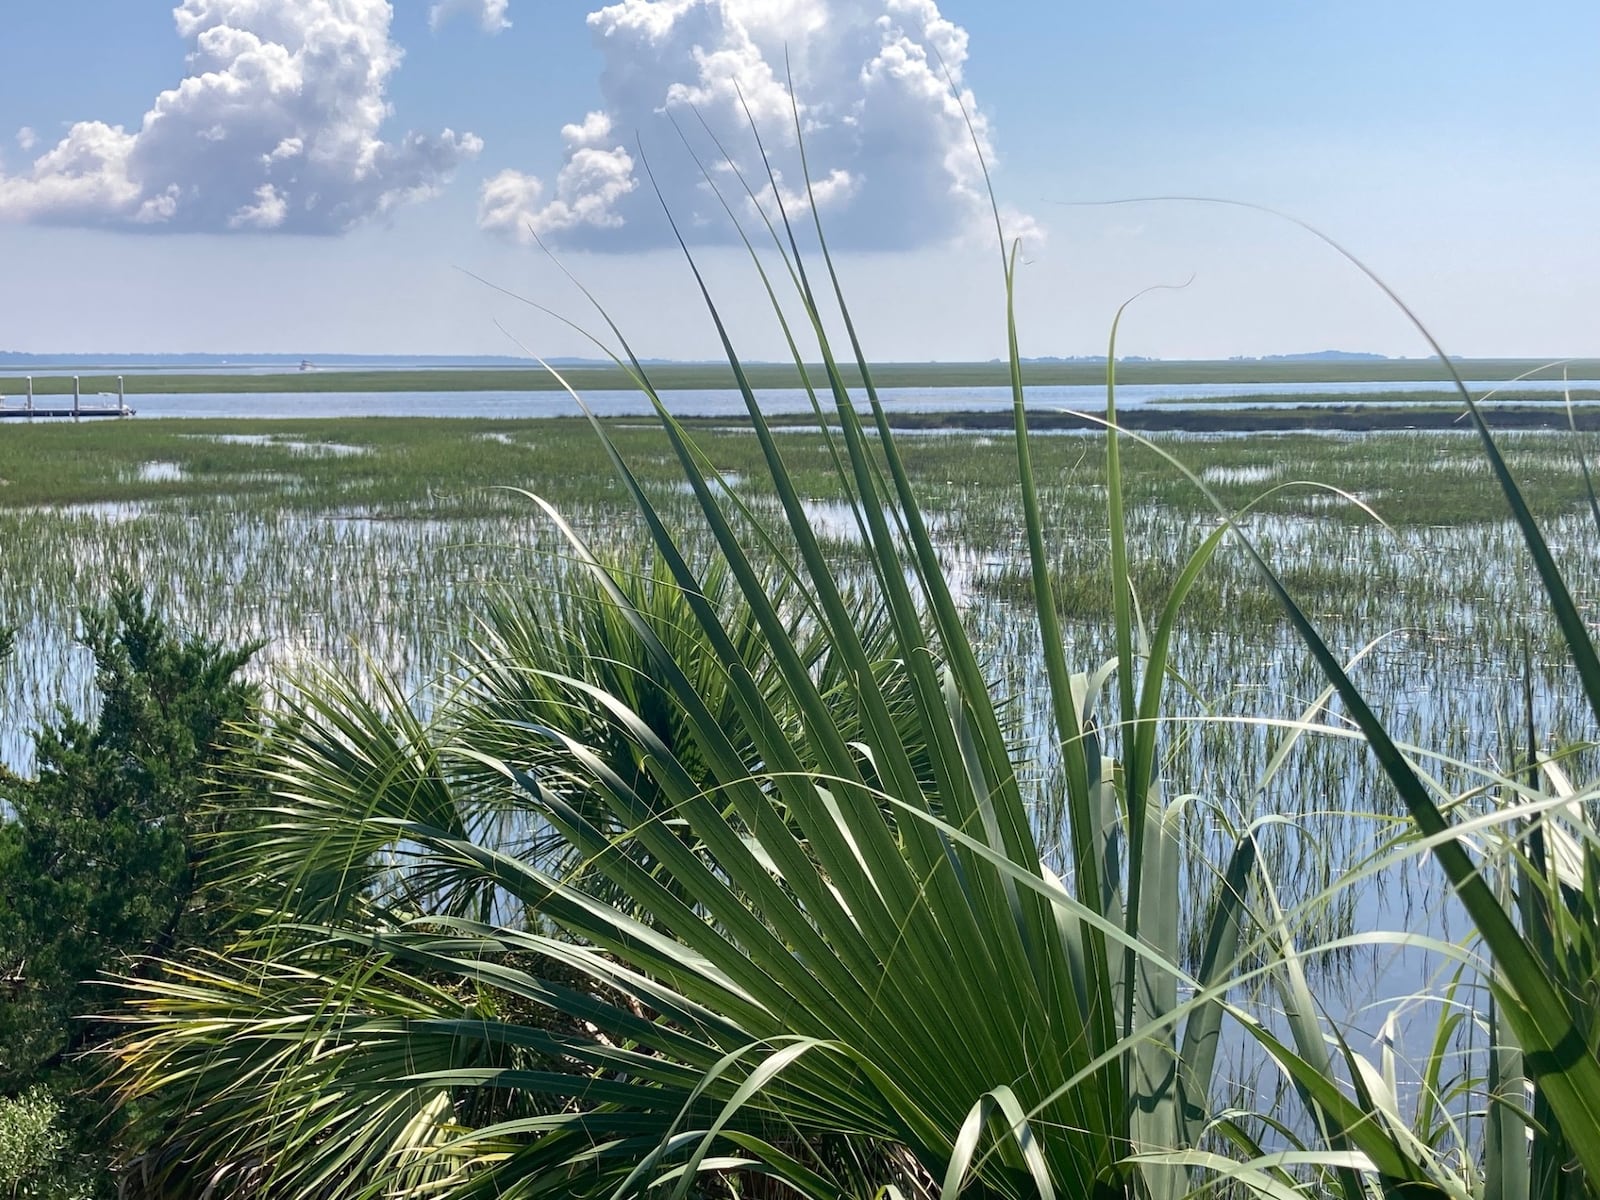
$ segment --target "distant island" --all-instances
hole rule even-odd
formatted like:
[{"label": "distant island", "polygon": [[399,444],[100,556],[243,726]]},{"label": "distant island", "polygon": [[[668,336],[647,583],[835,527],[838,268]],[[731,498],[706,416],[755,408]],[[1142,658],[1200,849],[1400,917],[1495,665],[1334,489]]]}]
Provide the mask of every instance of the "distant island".
[{"label": "distant island", "polygon": [[1389,356],[1370,352],[1330,350],[1323,351],[1255,356],[1236,356],[1229,361],[1296,362],[1323,361],[1389,361]]}]

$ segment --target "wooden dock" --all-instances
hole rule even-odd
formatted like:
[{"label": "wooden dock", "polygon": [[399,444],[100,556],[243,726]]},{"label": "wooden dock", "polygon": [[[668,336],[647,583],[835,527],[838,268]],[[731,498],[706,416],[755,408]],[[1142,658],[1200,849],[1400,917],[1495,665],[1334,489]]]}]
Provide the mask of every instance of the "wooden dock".
[{"label": "wooden dock", "polygon": [[25,404],[17,407],[8,406],[5,395],[0,394],[0,418],[35,419],[81,419],[111,417],[127,417],[135,415],[135,411],[127,405],[123,377],[118,375],[118,389],[114,405],[94,402],[98,397],[86,405],[83,401],[79,377],[73,376],[73,392],[71,406],[58,402],[43,406],[36,404],[33,389],[33,381],[30,375],[26,380]]},{"label": "wooden dock", "polygon": [[16,418],[25,420],[44,419],[69,419],[73,420],[112,417],[130,417],[136,415],[136,410],[129,408],[80,407],[77,411],[69,407],[61,408],[51,408],[37,407],[31,410],[0,407],[0,419]]}]

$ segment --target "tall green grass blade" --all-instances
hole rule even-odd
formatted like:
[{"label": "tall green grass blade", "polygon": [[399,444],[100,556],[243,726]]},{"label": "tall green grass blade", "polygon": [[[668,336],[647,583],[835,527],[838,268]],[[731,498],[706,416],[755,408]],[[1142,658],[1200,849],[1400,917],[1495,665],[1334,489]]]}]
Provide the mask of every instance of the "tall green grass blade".
[{"label": "tall green grass blade", "polygon": [[1525,1084],[1520,1053],[1498,1021],[1495,1006],[1491,1003],[1487,1016],[1489,1039],[1486,1097],[1487,1108],[1484,1153],[1484,1200],[1529,1200],[1531,1179],[1527,1117],[1525,1113]]},{"label": "tall green grass blade", "polygon": [[[973,1157],[984,1129],[993,1113],[1005,1120],[1004,1137],[1017,1145],[1040,1200],[1054,1200],[1056,1193],[1051,1173],[1022,1106],[1011,1088],[1003,1085],[984,1094],[975,1105],[958,1135],[944,1179],[941,1196],[954,1198],[962,1194],[965,1181],[973,1166]],[[1091,1194],[1096,1181],[1082,1178],[1074,1181],[1080,1195]]]},{"label": "tall green grass blade", "polygon": [[[1578,458],[1590,511],[1597,533],[1600,533],[1600,500],[1597,496],[1589,464],[1588,457],[1584,450],[1582,434],[1578,430],[1570,387],[1563,389],[1569,427]],[[1564,371],[1563,379],[1565,383],[1566,376]]]},{"label": "tall green grass blade", "polygon": [[[1257,844],[1255,837],[1247,833],[1237,844],[1220,879],[1217,904],[1210,923],[1197,979],[1202,989],[1207,990],[1221,986],[1235,969],[1247,917],[1250,882],[1256,870]],[[1179,1056],[1182,1111],[1185,1121],[1184,1144],[1195,1145],[1208,1116],[1211,1083],[1220,1039],[1224,1011],[1221,1001],[1211,1001],[1187,1018]]]},{"label": "tall green grass blade", "polygon": [[1507,1020],[1528,1052],[1529,1068],[1578,1127],[1592,1130],[1596,1136],[1578,1150],[1591,1177],[1600,1178],[1600,1059],[1503,908],[1499,905],[1462,845],[1449,835],[1450,826],[1409,763],[1309,621],[1252,544],[1244,543],[1295,629],[1337,691],[1350,719],[1359,729],[1423,835],[1442,839],[1433,843],[1433,852],[1500,966],[1495,988]]}]

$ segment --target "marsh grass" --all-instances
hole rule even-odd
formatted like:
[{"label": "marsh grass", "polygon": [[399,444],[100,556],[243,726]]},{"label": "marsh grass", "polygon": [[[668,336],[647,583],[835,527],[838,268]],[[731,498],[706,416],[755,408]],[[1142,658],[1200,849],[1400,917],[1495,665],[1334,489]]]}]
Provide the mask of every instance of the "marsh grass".
[{"label": "marsh grass", "polygon": [[[4,673],[8,761],[26,763],[25,724],[59,699],[80,706],[91,693],[70,643],[75,611],[98,602],[113,572],[130,571],[190,627],[228,638],[269,638],[265,672],[326,655],[358,669],[364,652],[416,683],[447,669],[477,600],[494,587],[536,578],[560,585],[565,554],[506,484],[551,497],[586,534],[606,544],[636,537],[638,521],[586,426],[575,420],[508,422],[367,419],[313,422],[126,422],[111,426],[8,428],[0,444],[0,625],[20,626],[19,650]],[[1403,435],[1155,439],[1192,465],[1227,506],[1245,506],[1267,487],[1298,478],[1323,480],[1365,500],[1392,528],[1325,488],[1282,488],[1259,504],[1250,528],[1304,602],[1351,652],[1374,630],[1415,630],[1378,686],[1391,689],[1399,719],[1447,731],[1465,754],[1493,753],[1497,678],[1525,633],[1533,638],[1539,695],[1558,735],[1571,713],[1556,631],[1540,613],[1536,586],[1473,444],[1464,436]],[[1016,452],[1008,435],[943,434],[899,438],[902,459],[928,512],[937,515],[940,553],[963,581],[972,635],[1026,677],[1038,644],[1011,645],[1031,593],[1016,497],[999,484]],[[1195,692],[1225,706],[1235,694],[1286,708],[1318,689],[1247,561],[1225,546],[1195,584],[1177,657]],[[1103,581],[1105,478],[1103,462],[1083,438],[1039,437],[1032,445],[1043,517],[1053,533],[1056,602],[1075,652],[1090,660],[1112,651],[1100,634],[1112,605]],[[1124,480],[1133,589],[1147,612],[1169,595],[1176,566],[1216,521],[1174,467],[1140,444],[1124,450]],[[1570,435],[1517,434],[1504,441],[1580,593],[1596,592],[1578,447]],[[692,531],[692,501],[660,429],[621,420],[606,428],[660,508]],[[747,428],[697,428],[696,440],[752,505],[771,505],[758,444]],[[783,433],[796,490],[822,506],[840,495],[818,434]],[[861,550],[849,523],[828,530],[830,553],[842,569],[861,570]],[[139,477],[147,462],[174,463],[182,477],[164,482]],[[1407,681],[1425,672],[1452,682],[1425,695]],[[361,454],[317,454],[319,446],[360,447]],[[1244,482],[1269,468],[1274,483]]]},{"label": "marsh grass", "polygon": [[[459,498],[462,512],[480,511],[485,501],[475,490],[530,482],[562,499],[591,499],[616,483],[585,425],[577,417],[528,421],[362,418],[290,421],[132,421],[71,427],[40,424],[6,427],[0,450],[0,508],[205,496],[306,509],[351,503],[440,504]],[[1393,526],[1503,522],[1504,510],[1470,439],[1429,432],[1358,435],[1285,434],[1255,437],[1174,436],[1156,441],[1175,448],[1230,509],[1255,501],[1263,489],[1250,475],[1270,466],[1278,480],[1310,479],[1362,496]],[[1014,454],[1009,433],[946,434],[898,439],[908,469],[929,494],[929,506],[970,524],[975,534],[1015,528],[1015,511],[1006,509],[996,476]],[[1550,516],[1587,506],[1576,441],[1569,434],[1507,434],[1508,448],[1535,515]],[[1038,437],[1034,449],[1052,519],[1085,518],[1104,500],[1104,467],[1082,438]],[[1170,463],[1141,445],[1126,449],[1127,502],[1132,514],[1156,505],[1187,517],[1210,519],[1216,514]],[[606,427],[648,482],[675,483],[667,444],[658,430],[636,419],[610,421]],[[751,480],[761,479],[759,446],[739,421],[695,428],[712,461]],[[1369,515],[1309,486],[1276,493],[1260,509],[1365,524]],[[823,456],[795,455],[796,483],[820,499],[837,493]],[[179,480],[139,480],[139,469],[149,462],[172,462],[183,469]],[[316,454],[317,446],[359,446],[365,455]],[[815,433],[787,432],[820,450]],[[1596,439],[1583,434],[1592,458]]]}]

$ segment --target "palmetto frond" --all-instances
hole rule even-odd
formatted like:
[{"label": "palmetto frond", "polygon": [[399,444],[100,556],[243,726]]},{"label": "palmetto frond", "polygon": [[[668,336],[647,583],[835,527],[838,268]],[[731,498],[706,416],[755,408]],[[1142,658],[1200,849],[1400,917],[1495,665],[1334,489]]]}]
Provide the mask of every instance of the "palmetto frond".
[{"label": "palmetto frond", "polygon": [[[886,1189],[1003,1195],[1181,1195],[1187,1170],[1131,1156],[1197,1139],[1253,855],[1247,838],[1227,870],[1202,979],[1183,974],[1177,826],[1156,771],[1160,696],[1177,608],[1222,535],[1206,539],[1144,638],[1122,579],[1113,578],[1122,662],[1092,685],[1066,668],[1017,385],[1019,468],[1062,776],[1018,772],[1020,752],[973,645],[852,334],[857,368],[869,383],[870,429],[834,367],[819,305],[796,255],[786,259],[826,363],[838,487],[862,529],[863,583],[842,585],[725,336],[782,518],[770,529],[708,475],[692,440],[658,408],[715,551],[711,566],[694,565],[598,422],[595,427],[646,528],[649,566],[620,570],[602,561],[547,503],[535,501],[568,539],[576,573],[560,593],[507,599],[491,611],[457,689],[423,722],[404,696],[322,679],[288,710],[268,755],[269,804],[249,837],[223,849],[222,862],[259,911],[228,962],[139,985],[115,1074],[125,1097],[145,1105],[148,1136],[199,1162],[248,1166],[272,1196],[634,1196],[650,1191],[760,1194],[763,1178],[816,1197]],[[1088,710],[1105,679],[1116,678],[1125,763],[1108,760]],[[1064,881],[1043,866],[1036,816],[1066,814],[1072,872]],[[1115,487],[1109,517],[1119,539],[1123,514]],[[643,365],[629,358],[640,387],[656,401]]]}]

